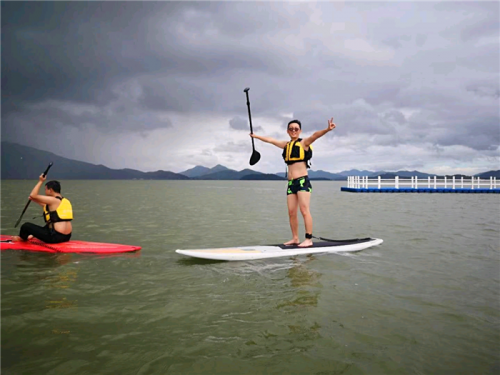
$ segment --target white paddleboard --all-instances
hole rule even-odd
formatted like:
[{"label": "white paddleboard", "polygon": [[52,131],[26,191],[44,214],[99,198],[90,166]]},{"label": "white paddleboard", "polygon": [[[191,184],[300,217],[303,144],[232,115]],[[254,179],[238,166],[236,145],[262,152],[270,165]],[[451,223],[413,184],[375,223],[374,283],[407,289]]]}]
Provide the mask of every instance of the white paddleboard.
[{"label": "white paddleboard", "polygon": [[314,242],[312,247],[302,248],[296,246],[274,245],[257,246],[222,248],[182,250],[180,249],[176,250],[176,253],[191,257],[214,260],[234,261],[251,260],[313,254],[318,253],[325,253],[348,252],[358,251],[381,244],[384,240],[375,238],[366,238],[362,239],[340,240],[330,241]]}]

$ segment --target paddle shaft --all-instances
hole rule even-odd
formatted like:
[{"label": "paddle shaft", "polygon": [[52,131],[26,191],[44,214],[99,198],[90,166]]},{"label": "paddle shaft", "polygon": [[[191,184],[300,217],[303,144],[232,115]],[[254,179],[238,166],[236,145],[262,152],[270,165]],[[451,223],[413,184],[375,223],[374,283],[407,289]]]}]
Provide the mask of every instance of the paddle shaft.
[{"label": "paddle shaft", "polygon": [[[31,202],[30,198],[24,208],[20,217],[16,223],[14,227],[16,228],[19,224],[23,216]],[[53,164],[51,161],[48,166],[44,172],[43,174],[44,178],[47,174],[49,170]]]},{"label": "paddle shaft", "polygon": [[[247,88],[244,90],[246,94],[248,111],[250,126],[251,134],[253,134],[253,130],[251,116],[250,104],[248,90],[249,92],[249,88]],[[255,152],[254,142],[254,138],[252,136],[252,147]]]}]

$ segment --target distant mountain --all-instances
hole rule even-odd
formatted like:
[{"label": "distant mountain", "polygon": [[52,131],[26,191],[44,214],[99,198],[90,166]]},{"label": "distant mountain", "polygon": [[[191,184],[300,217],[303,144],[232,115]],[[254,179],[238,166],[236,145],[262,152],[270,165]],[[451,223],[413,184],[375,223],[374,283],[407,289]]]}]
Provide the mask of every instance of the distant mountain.
[{"label": "distant mountain", "polygon": [[229,171],[233,170],[226,167],[219,164],[209,170],[213,173],[224,171]]},{"label": "distant mountain", "polygon": [[273,174],[268,174],[248,169],[238,171],[230,169],[221,165],[217,165],[212,168],[206,168],[201,166],[197,166],[189,170],[180,173],[194,179],[199,180],[283,180],[286,178]]},{"label": "distant mountain", "polygon": [[310,170],[308,174],[311,179],[315,179],[338,180],[346,180],[346,176],[339,174],[332,173],[321,170],[316,171]]},{"label": "distant mountain", "polygon": [[477,174],[474,176],[483,179],[488,179],[491,177],[496,177],[498,180],[500,177],[500,170],[491,170],[493,171],[488,171],[483,173]]},{"label": "distant mountain", "polygon": [[[65,158],[50,152],[40,150],[30,147],[8,142],[1,142],[1,179],[36,179],[46,168],[49,162],[53,162],[54,166],[50,172],[50,179],[69,179],[82,180],[86,179],[107,180],[119,179],[184,180],[192,179],[203,180],[281,180],[285,179],[285,173],[267,174],[248,169],[236,171],[220,165],[210,168],[202,166],[197,166],[181,173],[160,170],[153,172],[144,172],[132,169],[112,169],[105,166]],[[401,178],[409,178],[415,176],[419,178],[433,177],[435,175],[416,171],[403,171],[391,172],[381,171],[375,172],[352,170],[336,173],[332,173],[320,170],[316,171],[310,170],[308,174],[312,180],[345,180],[347,176],[361,176],[389,178],[393,178],[397,175]],[[493,170],[474,175],[487,180],[492,176],[500,179],[500,170]],[[454,178],[459,178],[464,175],[457,174]]]},{"label": "distant mountain", "polygon": [[115,179],[149,179],[162,180],[167,179],[186,180],[190,178],[176,173],[164,171],[150,172],[143,172],[131,169],[111,169],[102,165],[97,165],[65,158],[52,153],[13,143],[7,142],[1,142],[1,179],[37,179],[41,173],[45,170],[50,162],[55,163],[49,173],[50,179],[75,179],[79,180],[88,179],[106,179],[110,180]]},{"label": "distant mountain", "polygon": [[206,174],[194,179],[205,180],[239,180],[243,177],[249,175],[262,175],[263,173],[255,171],[249,169],[245,169],[240,171],[231,170],[226,168],[226,170],[223,170],[213,173]]},{"label": "distant mountain", "polygon": [[196,166],[192,168],[185,171],[179,173],[185,176],[190,178],[202,176],[202,175],[210,173],[210,168],[205,167],[201,166]]},{"label": "distant mountain", "polygon": [[[321,170],[316,171],[312,170],[308,170],[308,176],[309,176],[311,180],[346,180],[346,176],[345,176],[338,174],[328,172]],[[276,175],[285,178],[285,173],[283,172],[279,172],[281,173],[276,173]]]},{"label": "distant mountain", "polygon": [[426,178],[430,176],[434,176],[434,175],[426,173],[423,173],[415,170],[413,171],[408,171],[402,170],[404,171],[398,171],[394,173],[401,177],[415,177],[415,176],[419,178]]},{"label": "distant mountain", "polygon": [[[361,176],[376,177],[381,176],[381,178],[393,178],[397,176],[404,178],[409,178],[417,176],[419,178],[426,178],[430,176],[434,176],[435,175],[420,172],[415,170],[416,171],[406,171],[405,170],[401,171],[392,172],[382,171],[373,172],[367,171],[363,171],[362,170],[363,174],[354,174],[351,176]],[[345,172],[340,172],[343,173]]]},{"label": "distant mountain", "polygon": [[169,171],[157,170],[159,171],[151,172],[140,172],[144,174],[143,175],[142,179],[159,180],[188,180],[189,178],[183,175],[179,174]]},{"label": "distant mountain", "polygon": [[275,174],[253,173],[251,174],[247,174],[241,177],[240,180],[285,180],[285,178],[277,175]]},{"label": "distant mountain", "polygon": [[399,171],[397,172],[379,172],[375,175],[374,175],[370,177],[375,178],[379,176],[383,179],[394,179],[397,175],[399,178],[406,179],[410,179],[415,176],[419,179],[425,179],[429,177],[433,177],[434,175],[427,174],[418,172]]},{"label": "distant mountain", "polygon": [[[430,176],[434,176],[434,174],[430,174],[417,171],[416,170],[412,171],[407,171],[405,170],[393,172],[381,171],[372,172],[370,171],[365,171],[351,170],[349,171],[340,172],[340,174],[348,176],[361,176],[376,177],[381,176],[381,178],[393,178],[397,176],[404,178],[409,178],[417,176],[419,178],[426,178]],[[345,174],[347,173],[354,173],[352,174]]]},{"label": "distant mountain", "polygon": [[193,168],[187,170],[179,173],[190,178],[194,178],[199,177],[213,173],[225,171],[229,171],[231,170],[226,167],[219,164],[212,168],[208,168],[203,166],[196,166]]},{"label": "distant mountain", "polygon": [[[387,173],[381,172],[383,173],[378,174],[375,176],[370,176],[373,177],[379,177],[379,175],[381,179],[396,179],[394,178],[398,175],[394,173]],[[405,176],[404,178],[406,178]]]},{"label": "distant mountain", "polygon": [[374,175],[375,172],[364,170],[351,169],[351,170],[339,172],[338,175],[345,176],[345,177],[350,176],[366,176],[370,177],[370,176]]}]

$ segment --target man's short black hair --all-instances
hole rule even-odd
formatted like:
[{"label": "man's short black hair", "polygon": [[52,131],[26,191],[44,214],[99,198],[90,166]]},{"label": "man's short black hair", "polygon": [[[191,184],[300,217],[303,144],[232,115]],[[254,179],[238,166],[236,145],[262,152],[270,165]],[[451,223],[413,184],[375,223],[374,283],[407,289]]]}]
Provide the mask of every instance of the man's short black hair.
[{"label": "man's short black hair", "polygon": [[301,122],[299,120],[295,119],[293,120],[292,120],[288,123],[287,128],[288,128],[290,124],[294,123],[298,124],[300,129],[301,129]]},{"label": "man's short black hair", "polygon": [[54,192],[59,193],[61,192],[61,186],[59,182],[55,180],[53,180],[48,182],[44,185],[49,189],[52,189]]}]

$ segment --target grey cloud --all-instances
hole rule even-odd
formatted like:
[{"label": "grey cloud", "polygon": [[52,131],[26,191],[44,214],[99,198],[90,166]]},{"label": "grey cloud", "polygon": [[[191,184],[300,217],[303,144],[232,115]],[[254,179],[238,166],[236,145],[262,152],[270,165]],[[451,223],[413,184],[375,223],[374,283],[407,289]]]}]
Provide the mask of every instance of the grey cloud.
[{"label": "grey cloud", "polygon": [[[187,18],[191,4],[183,8],[176,3],[150,3],[146,5],[130,2],[84,3],[19,3],[2,3],[2,91],[10,96],[26,100],[37,100],[49,98],[108,104],[113,97],[109,90],[112,83],[143,73],[187,74],[193,76],[206,76],[232,68],[270,70],[276,65],[263,49],[248,49],[238,44],[225,44],[215,37],[212,45],[205,43],[192,48],[189,38],[176,25]],[[197,30],[202,36],[208,27],[205,22],[187,30]],[[217,7],[201,4],[195,8],[212,11],[207,16],[216,12]],[[151,20],[148,28],[141,27],[142,18]],[[43,17],[27,16],[27,12],[46,16],[46,23]],[[166,27],[165,34],[160,34],[165,25],[171,25]],[[150,29],[156,27],[157,37]]]},{"label": "grey cloud", "polygon": [[457,60],[458,63],[468,68],[478,72],[486,72],[493,73],[498,72],[498,68],[500,64],[500,56],[499,43],[491,43],[491,44],[475,48],[473,53],[458,57]]},{"label": "grey cloud", "polygon": [[209,92],[209,88],[197,84],[192,82],[173,78],[171,79],[153,81],[149,79],[141,82],[142,94],[139,99],[142,108],[157,111],[197,112],[204,110],[214,110],[216,107],[216,98]]},{"label": "grey cloud", "polygon": [[[241,130],[248,131],[250,130],[249,124],[249,120],[236,116],[236,117],[229,120],[229,124],[230,128],[237,130]],[[263,130],[261,126],[255,126],[252,121],[252,127],[255,133],[260,132]]]},{"label": "grey cloud", "polygon": [[161,92],[150,86],[142,86],[142,95],[140,99],[139,98],[139,103],[146,109],[157,110],[161,111],[164,110],[168,110],[172,108],[166,97],[165,89],[161,89]]},{"label": "grey cloud", "polygon": [[497,150],[500,144],[500,130],[498,118],[486,118],[481,120],[473,119],[462,119],[453,124],[453,126],[445,135],[438,138],[438,142],[442,145],[465,145],[476,150]]},{"label": "grey cloud", "polygon": [[415,44],[419,47],[423,47],[427,39],[427,36],[423,34],[417,34],[417,36],[415,38]]},{"label": "grey cloud", "polygon": [[499,28],[498,17],[499,17],[500,5],[498,2],[490,1],[467,1],[463,2],[442,2],[431,5],[433,9],[441,12],[440,15],[444,17],[453,17],[456,15],[467,14],[468,16],[454,23],[443,31],[442,35],[451,38],[456,38],[465,41],[475,41],[482,36],[488,35],[493,36],[498,35]]},{"label": "grey cloud", "polygon": [[464,2],[443,2],[434,5],[434,9],[442,11],[452,18],[454,14],[463,13],[467,13],[468,17],[448,28],[443,33],[443,35],[456,37],[466,42],[476,42],[482,37],[489,36],[494,37],[498,37],[500,30],[500,25],[498,21],[500,9],[500,3],[493,1],[468,1]]},{"label": "grey cloud", "polygon": [[384,119],[389,121],[393,121],[399,124],[404,124],[406,121],[406,119],[403,114],[399,111],[395,110],[391,110],[390,112],[384,114],[383,117]]},{"label": "grey cloud", "polygon": [[49,97],[61,99],[71,99],[87,102],[95,102],[99,97],[97,93],[105,91],[113,76],[127,74],[129,69],[123,65],[122,51],[126,37],[121,40],[116,37],[118,30],[125,31],[124,25],[133,15],[140,16],[140,9],[132,3],[127,7],[119,7],[120,3],[80,3],[46,2],[33,3],[13,2],[2,4],[2,90],[10,95],[17,96],[26,100],[36,100]]},{"label": "grey cloud", "polygon": [[229,124],[232,129],[241,130],[248,130],[249,126],[248,120],[246,120],[240,117],[235,117],[229,121]]},{"label": "grey cloud", "polygon": [[499,122],[498,117],[490,117],[478,118],[456,115],[452,118],[448,116],[431,112],[425,112],[411,117],[408,124],[408,129],[411,129],[415,134],[419,136],[420,141],[443,146],[450,146],[459,145],[471,148],[480,151],[489,151],[498,149],[500,142],[500,130],[498,126]]},{"label": "grey cloud", "polygon": [[371,104],[378,105],[384,102],[388,101],[393,102],[400,92],[402,88],[403,84],[399,83],[388,83],[382,87],[375,87],[364,95],[363,98],[364,99]]},{"label": "grey cloud", "polygon": [[251,149],[251,142],[250,137],[248,141],[249,142],[236,142],[230,141],[224,144],[221,144],[213,148],[213,152],[216,153],[223,153],[227,152],[234,153],[245,153],[245,154],[249,153],[249,149]]},{"label": "grey cloud", "polygon": [[480,97],[484,97],[499,98],[500,96],[500,90],[499,83],[497,82],[489,82],[487,83],[479,83],[471,84],[466,87],[466,90],[474,93]]},{"label": "grey cloud", "polygon": [[[498,39],[499,7],[496,3],[317,3],[168,2],[2,2],[2,137],[17,134],[14,130],[18,124],[36,124],[46,132],[80,129],[90,125],[105,133],[138,131],[143,135],[152,129],[172,128],[172,122],[164,116],[168,113],[215,115],[229,118],[230,129],[248,131],[247,110],[243,88],[249,86],[254,131],[263,131],[259,118],[266,117],[283,123],[283,138],[289,113],[303,122],[305,134],[325,127],[330,116],[339,124],[335,134],[344,137],[365,136],[377,139],[385,145],[416,144],[463,145],[482,152],[492,152],[498,145],[499,103],[498,68],[500,61]],[[416,113],[406,122],[407,113]]]},{"label": "grey cloud", "polygon": [[456,67],[456,63],[454,62],[434,62],[436,63],[431,63],[430,66],[435,74],[445,75],[450,73],[454,71]]},{"label": "grey cloud", "polygon": [[147,113],[124,105],[120,105],[118,111],[110,111],[109,109],[96,107],[76,113],[70,109],[65,108],[57,103],[45,103],[47,104],[28,107],[24,108],[20,115],[10,114],[2,115],[2,132],[8,137],[18,121],[23,121],[35,125],[42,131],[54,131],[66,127],[82,128],[91,125],[106,132],[125,131],[131,131],[136,132],[170,127],[172,124],[170,120],[163,117],[160,118],[153,114]]},{"label": "grey cloud", "polygon": [[411,40],[411,36],[405,35],[400,36],[396,35],[397,36],[392,36],[388,37],[382,41],[383,43],[396,49],[403,47],[404,43],[404,42],[408,42]]},{"label": "grey cloud", "polygon": [[387,134],[393,132],[393,124],[379,112],[376,108],[361,100],[359,100],[348,105],[338,106],[333,106],[329,109],[310,111],[301,111],[294,113],[295,117],[299,119],[302,123],[303,132],[307,133],[327,128],[328,120],[333,117],[336,124],[335,133],[342,136],[346,136],[356,133],[381,134]]},{"label": "grey cloud", "polygon": [[500,27],[498,21],[498,14],[500,10],[497,3],[491,3],[491,12],[496,12],[497,17],[494,13],[490,13],[489,11],[484,14],[485,18],[483,22],[477,23],[472,23],[461,30],[460,33],[462,40],[467,41],[476,41],[480,38],[484,36],[488,36],[497,37],[500,31]]}]

